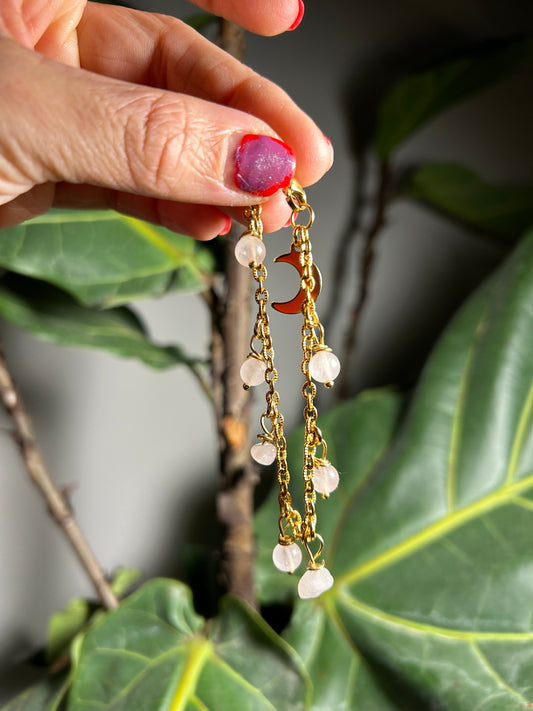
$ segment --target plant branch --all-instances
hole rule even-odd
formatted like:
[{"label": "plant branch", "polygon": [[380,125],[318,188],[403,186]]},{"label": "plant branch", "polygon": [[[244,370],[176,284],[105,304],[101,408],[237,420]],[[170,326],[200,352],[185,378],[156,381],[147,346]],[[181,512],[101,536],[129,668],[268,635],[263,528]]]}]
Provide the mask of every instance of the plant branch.
[{"label": "plant branch", "polygon": [[360,280],[354,304],[349,317],[349,321],[344,340],[342,361],[343,367],[341,379],[337,393],[337,399],[342,400],[349,396],[351,365],[356,346],[360,319],[368,297],[370,280],[372,275],[375,258],[375,246],[377,238],[385,222],[385,217],[390,179],[390,167],[387,161],[382,161],[379,168],[379,179],[374,216],[371,224],[365,235],[363,248],[360,259]]},{"label": "plant branch", "polygon": [[[239,236],[233,229],[226,239],[226,277],[221,290],[213,288],[203,296],[210,308],[212,319],[211,351],[214,407],[216,412],[220,455],[220,490],[217,500],[218,518],[225,528],[223,548],[224,574],[229,591],[256,607],[253,570],[255,547],[253,526],[254,494],[257,478],[249,453],[250,431],[250,395],[243,390],[239,370],[249,351],[251,304],[251,283],[249,271],[238,264],[234,257],[234,249]],[[226,51],[242,61],[245,46],[243,30],[231,23],[221,20],[220,45]]]},{"label": "plant branch", "polygon": [[253,524],[254,494],[257,478],[249,453],[250,431],[250,394],[243,389],[239,369],[249,350],[251,301],[251,283],[249,270],[243,269],[234,258],[234,248],[239,236],[231,231],[227,241],[228,255],[226,273],[226,293],[223,323],[224,379],[224,398],[222,419],[219,423],[220,439],[222,443],[221,456],[221,487],[217,504],[219,518],[226,530],[223,551],[223,558],[229,591],[256,607],[253,569],[255,550]]},{"label": "plant branch", "polygon": [[58,489],[48,471],[35,438],[32,423],[20,393],[16,386],[8,369],[2,348],[0,344],[0,397],[14,424],[15,430],[13,435],[19,449],[29,476],[43,497],[53,518],[66,537],[90,579],[105,609],[112,609],[118,607],[118,601],[109,584],[103,571],[78,524],[64,494]]},{"label": "plant branch", "polygon": [[332,288],[330,302],[324,322],[324,327],[327,333],[333,328],[335,318],[339,311],[340,302],[348,273],[349,260],[347,256],[361,228],[361,222],[365,199],[365,191],[368,166],[368,157],[367,152],[363,150],[355,157],[354,172],[355,195],[350,213],[340,238],[333,269]]}]

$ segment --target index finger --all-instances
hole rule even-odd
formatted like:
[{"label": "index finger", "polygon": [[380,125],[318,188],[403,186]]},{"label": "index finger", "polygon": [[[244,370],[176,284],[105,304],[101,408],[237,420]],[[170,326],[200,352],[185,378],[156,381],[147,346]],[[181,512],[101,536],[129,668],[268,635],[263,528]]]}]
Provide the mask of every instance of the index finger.
[{"label": "index finger", "polygon": [[304,5],[302,0],[244,0],[194,0],[189,0],[199,7],[215,15],[220,16],[237,24],[246,29],[261,35],[270,36],[289,30],[296,29],[303,17],[304,11]]},{"label": "index finger", "polygon": [[239,62],[186,25],[174,18],[93,3],[89,3],[78,30],[81,63],[84,68],[102,74],[127,81],[153,86],[184,94],[242,111],[263,121],[292,148],[296,156],[297,178],[304,186],[314,183],[328,170],[332,162],[331,146],[313,121],[290,98],[282,89]]}]

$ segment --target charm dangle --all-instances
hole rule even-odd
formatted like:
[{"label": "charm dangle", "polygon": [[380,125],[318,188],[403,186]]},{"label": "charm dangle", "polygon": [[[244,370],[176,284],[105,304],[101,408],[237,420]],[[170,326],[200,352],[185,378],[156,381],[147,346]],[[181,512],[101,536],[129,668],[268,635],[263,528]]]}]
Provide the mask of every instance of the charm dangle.
[{"label": "charm dangle", "polygon": [[[301,288],[294,298],[287,302],[282,303],[278,302],[273,302],[272,307],[276,310],[285,314],[296,314],[301,313],[302,307],[306,297],[305,293]],[[300,263],[300,253],[295,247],[293,242],[290,253],[278,256],[274,260],[276,263],[281,262],[292,264],[300,273],[300,277],[302,277],[302,267]],[[322,278],[319,269],[313,263],[312,268],[312,273],[314,281],[314,286],[311,294],[313,299],[316,300],[321,290],[322,284]]]},{"label": "charm dangle", "polygon": [[[317,597],[333,585],[334,580],[321,559],[324,541],[316,529],[317,519],[315,505],[317,492],[325,499],[338,487],[339,473],[326,457],[327,445],[317,424],[318,414],[314,401],[317,393],[316,381],[330,388],[340,371],[340,362],[324,342],[324,330],[314,306],[322,286],[322,277],[313,260],[309,231],[315,217],[302,188],[294,181],[283,191],[292,210],[291,223],[293,237],[289,253],[277,257],[275,261],[288,263],[296,268],[300,276],[300,287],[295,297],[286,302],[272,304],[273,308],[283,314],[302,314],[302,362],[305,433],[303,447],[303,479],[304,485],[303,514],[293,507],[289,486],[290,478],[287,462],[287,447],[284,432],[284,420],[279,408],[280,398],[276,386],[278,374],[274,364],[274,351],[267,308],[269,294],[265,287],[267,272],[263,262],[266,255],[262,233],[261,206],[251,206],[244,211],[249,227],[237,243],[235,251],[237,260],[250,268],[257,284],[255,299],[258,309],[250,346],[250,353],[241,368],[241,375],[245,389],[265,382],[268,387],[266,395],[266,409],[261,418],[262,433],[258,435],[259,442],[251,447],[251,456],[258,463],[268,465],[277,460],[277,473],[280,509],[278,542],[273,551],[273,564],[282,572],[293,573],[301,563],[302,555],[301,545],[308,556],[308,566],[298,585],[299,596],[304,599]],[[315,547],[318,541],[318,551],[312,554],[311,543]]]}]

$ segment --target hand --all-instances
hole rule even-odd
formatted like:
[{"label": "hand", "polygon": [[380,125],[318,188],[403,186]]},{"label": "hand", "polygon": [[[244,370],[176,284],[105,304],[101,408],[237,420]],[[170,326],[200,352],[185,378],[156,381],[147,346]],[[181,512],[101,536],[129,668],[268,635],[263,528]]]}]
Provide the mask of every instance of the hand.
[{"label": "hand", "polygon": [[[78,0],[50,0],[36,5],[32,0],[2,0],[0,7],[0,199],[0,228],[17,224],[52,207],[109,207],[206,240],[225,230],[228,215],[241,217],[243,205],[266,202],[264,210],[265,230],[279,229],[287,220],[290,211],[279,191],[269,198],[255,194],[255,183],[236,177],[235,154],[244,137],[250,133],[279,139],[290,146],[296,159],[296,177],[305,187],[319,179],[332,163],[332,147],[311,119],[278,87],[247,68],[181,22],[173,18]],[[263,34],[273,34],[290,27],[299,11],[299,0],[274,1],[196,0],[196,4]],[[273,149],[288,157],[281,172],[290,170],[290,157],[283,147]],[[261,138],[263,153],[280,143]],[[252,170],[244,160],[244,170]]]}]

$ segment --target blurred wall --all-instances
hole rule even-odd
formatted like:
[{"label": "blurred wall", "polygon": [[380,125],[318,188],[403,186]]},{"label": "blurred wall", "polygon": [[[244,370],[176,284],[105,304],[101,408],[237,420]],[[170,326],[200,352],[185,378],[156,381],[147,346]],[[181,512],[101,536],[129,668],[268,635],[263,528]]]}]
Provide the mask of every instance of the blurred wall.
[{"label": "blurred wall", "polygon": [[[213,417],[197,385],[184,368],[158,374],[132,362],[98,352],[56,347],[1,325],[7,355],[32,414],[44,455],[59,485],[69,487],[76,515],[106,570],[122,565],[138,567],[146,576],[179,572],[184,543],[201,543],[212,537],[217,464]],[[484,38],[509,35],[532,27],[533,13],[530,4],[515,0],[404,0],[375,0],[371,3],[354,3],[349,0],[308,0],[305,18],[298,31],[276,38],[248,37],[247,61],[254,69],[280,84],[309,112],[333,142],[336,152],[335,166],[319,185],[308,189],[308,198],[318,214],[312,236],[316,258],[326,281],[318,310],[327,312],[335,244],[346,223],[354,193],[354,163],[350,148],[350,124],[345,110],[348,96],[370,96],[410,64],[438,57]],[[414,205],[404,203],[393,208],[379,242],[376,269],[360,333],[360,346],[353,374],[354,389],[391,383],[411,384],[433,342],[459,303],[502,257],[499,248]],[[26,476],[7,432],[0,428],[0,666],[0,701],[9,688],[9,665],[27,654],[44,640],[48,617],[75,595],[91,595],[91,589]],[[533,104],[532,77],[524,74],[504,82],[436,119],[406,144],[397,157],[404,165],[424,160],[461,161],[491,180],[528,179],[533,174]],[[190,352],[205,353],[209,340],[207,315],[198,297],[175,295],[139,306],[156,339],[185,343]],[[272,316],[278,348],[282,403],[290,427],[301,412],[297,358],[299,326],[289,318]],[[270,269],[270,292],[281,300],[293,294],[284,265]],[[346,255],[351,273],[339,310],[346,311],[356,287],[357,245]],[[152,8],[185,17],[192,7],[185,2],[152,1]],[[269,254],[285,252],[291,236],[286,231],[268,238]],[[338,320],[327,341],[339,351],[342,332]],[[7,417],[1,414],[0,427],[8,427]]]}]

